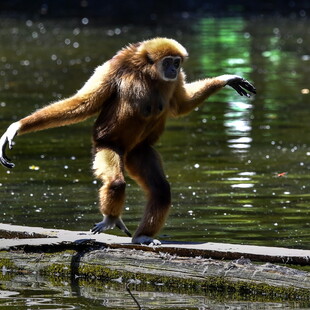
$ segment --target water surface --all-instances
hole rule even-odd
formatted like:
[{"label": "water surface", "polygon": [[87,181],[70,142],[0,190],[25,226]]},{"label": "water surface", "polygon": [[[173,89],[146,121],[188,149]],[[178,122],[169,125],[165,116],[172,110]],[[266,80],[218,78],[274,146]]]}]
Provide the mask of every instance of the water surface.
[{"label": "water surface", "polygon": [[[309,248],[309,142],[309,65],[310,61],[308,20],[271,20],[217,19],[208,18],[197,21],[191,33],[161,29],[147,30],[133,27],[111,28],[87,25],[77,20],[71,23],[1,20],[0,55],[0,118],[2,131],[13,121],[50,102],[71,95],[84,84],[96,66],[108,59],[121,47],[142,38],[160,35],[174,37],[187,47],[190,57],[184,68],[189,80],[226,73],[240,74],[256,84],[258,95],[249,99],[241,97],[231,89],[224,89],[185,118],[169,121],[165,132],[157,147],[163,158],[166,173],[172,186],[173,202],[171,213],[161,237],[175,240],[210,241]],[[11,171],[1,170],[1,204],[0,221],[8,223],[88,230],[101,216],[97,209],[97,188],[101,185],[94,182],[91,170],[90,138],[93,119],[76,125],[30,134],[16,138],[16,147],[10,154],[17,166]],[[123,216],[132,232],[137,227],[145,201],[144,194],[128,179],[127,200]]]}]

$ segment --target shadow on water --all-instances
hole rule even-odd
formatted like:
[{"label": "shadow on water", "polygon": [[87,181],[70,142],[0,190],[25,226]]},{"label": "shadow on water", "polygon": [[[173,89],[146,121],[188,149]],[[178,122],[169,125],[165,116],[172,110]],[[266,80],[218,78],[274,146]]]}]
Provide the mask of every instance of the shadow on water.
[{"label": "shadow on water", "polygon": [[[230,89],[224,89],[187,117],[169,121],[165,133],[157,146],[164,160],[165,169],[173,190],[173,208],[160,238],[166,240],[204,242],[209,241],[292,247],[309,249],[310,233],[309,155],[309,118],[310,52],[309,19],[265,18],[220,18],[201,18],[187,32],[181,24],[179,30],[159,27],[152,29],[129,26],[97,27],[87,24],[85,20],[32,22],[0,19],[0,122],[2,132],[13,121],[50,102],[70,95],[83,85],[96,66],[113,56],[115,52],[128,43],[155,36],[173,37],[187,47],[190,57],[185,66],[188,80],[223,74],[238,74],[255,83],[258,95],[249,99],[240,97]],[[13,171],[0,170],[0,222],[82,230],[87,230],[101,217],[97,208],[97,183],[93,180],[91,169],[90,138],[93,119],[73,126],[17,137],[14,151],[9,154],[15,161],[16,167]],[[128,179],[127,199],[123,217],[129,229],[134,231],[139,221],[144,200],[143,192]],[[101,289],[100,305],[110,301],[111,308],[119,308],[112,300],[118,300],[126,291],[110,290],[108,285]],[[49,288],[45,295],[63,302],[67,289]],[[18,289],[17,295],[25,297],[33,291],[31,287]],[[262,309],[258,306],[238,304],[239,309]],[[138,292],[150,298],[155,292]],[[91,296],[94,303],[97,297]]]}]

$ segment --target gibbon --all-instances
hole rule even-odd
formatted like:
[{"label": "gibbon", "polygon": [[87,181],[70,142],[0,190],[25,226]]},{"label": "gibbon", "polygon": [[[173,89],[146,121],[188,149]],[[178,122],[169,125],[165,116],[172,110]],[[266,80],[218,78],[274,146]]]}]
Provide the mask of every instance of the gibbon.
[{"label": "gibbon", "polygon": [[242,96],[250,96],[248,92],[256,93],[255,87],[243,78],[235,75],[223,75],[187,83],[181,66],[188,56],[186,49],[175,40],[166,38],[155,38],[127,46],[119,51],[113,58],[96,68],[95,72],[80,90],[72,97],[53,103],[10,125],[0,140],[0,161],[6,168],[13,168],[14,164],[6,157],[6,147],[12,148],[14,136],[53,127],[67,125],[82,121],[98,113],[93,130],[93,166],[94,174],[103,184],[99,191],[100,210],[104,219],[95,225],[91,232],[97,233],[117,227],[130,236],[131,235],[121,218],[125,197],[126,184],[124,174],[125,170],[146,192],[147,202],[141,222],[132,239],[132,243],[151,244],[160,244],[160,241],[153,238],[163,226],[171,203],[170,186],[165,177],[160,156],[153,147],[163,132],[167,118],[176,117],[187,114],[217,91],[227,85],[232,87]]}]

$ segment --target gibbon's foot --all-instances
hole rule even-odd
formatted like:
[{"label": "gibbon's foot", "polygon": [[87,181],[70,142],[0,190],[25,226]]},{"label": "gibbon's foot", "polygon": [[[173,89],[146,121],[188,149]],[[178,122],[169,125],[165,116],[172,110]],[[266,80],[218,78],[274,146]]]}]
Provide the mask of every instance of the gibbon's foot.
[{"label": "gibbon's foot", "polygon": [[152,238],[144,235],[140,235],[140,236],[132,238],[132,243],[137,244],[141,244],[153,246],[161,245],[161,242],[159,240],[155,239]]},{"label": "gibbon's foot", "polygon": [[219,77],[219,78],[227,82],[226,83],[226,84],[234,89],[242,96],[250,97],[250,94],[247,93],[247,91],[252,93],[256,94],[256,88],[249,82],[243,78],[239,76],[235,75],[223,75]]},{"label": "gibbon's foot", "polygon": [[91,232],[95,234],[100,232],[105,231],[109,229],[114,229],[112,228],[116,227],[123,231],[127,236],[132,237],[131,233],[129,231],[124,223],[120,217],[105,215],[103,221],[102,221],[94,225],[94,226],[91,231]]},{"label": "gibbon's foot", "polygon": [[8,144],[9,149],[13,149],[13,140],[17,133],[20,127],[20,123],[16,122],[10,125],[6,131],[2,136],[0,139],[0,163],[4,166],[11,169],[15,166],[14,163],[10,162],[11,161],[6,155],[6,148]]}]

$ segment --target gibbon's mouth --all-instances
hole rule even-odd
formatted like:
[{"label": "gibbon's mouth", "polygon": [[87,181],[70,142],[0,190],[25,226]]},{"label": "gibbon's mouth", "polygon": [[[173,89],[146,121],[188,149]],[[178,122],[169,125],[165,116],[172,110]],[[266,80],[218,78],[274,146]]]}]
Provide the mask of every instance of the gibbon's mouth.
[{"label": "gibbon's mouth", "polygon": [[163,78],[163,80],[166,81],[176,81],[177,79],[177,74],[168,74],[168,77],[166,74]]},{"label": "gibbon's mouth", "polygon": [[172,68],[171,69],[166,71],[164,75],[167,79],[171,80],[175,80],[176,79],[178,75],[178,71],[176,69]]}]

